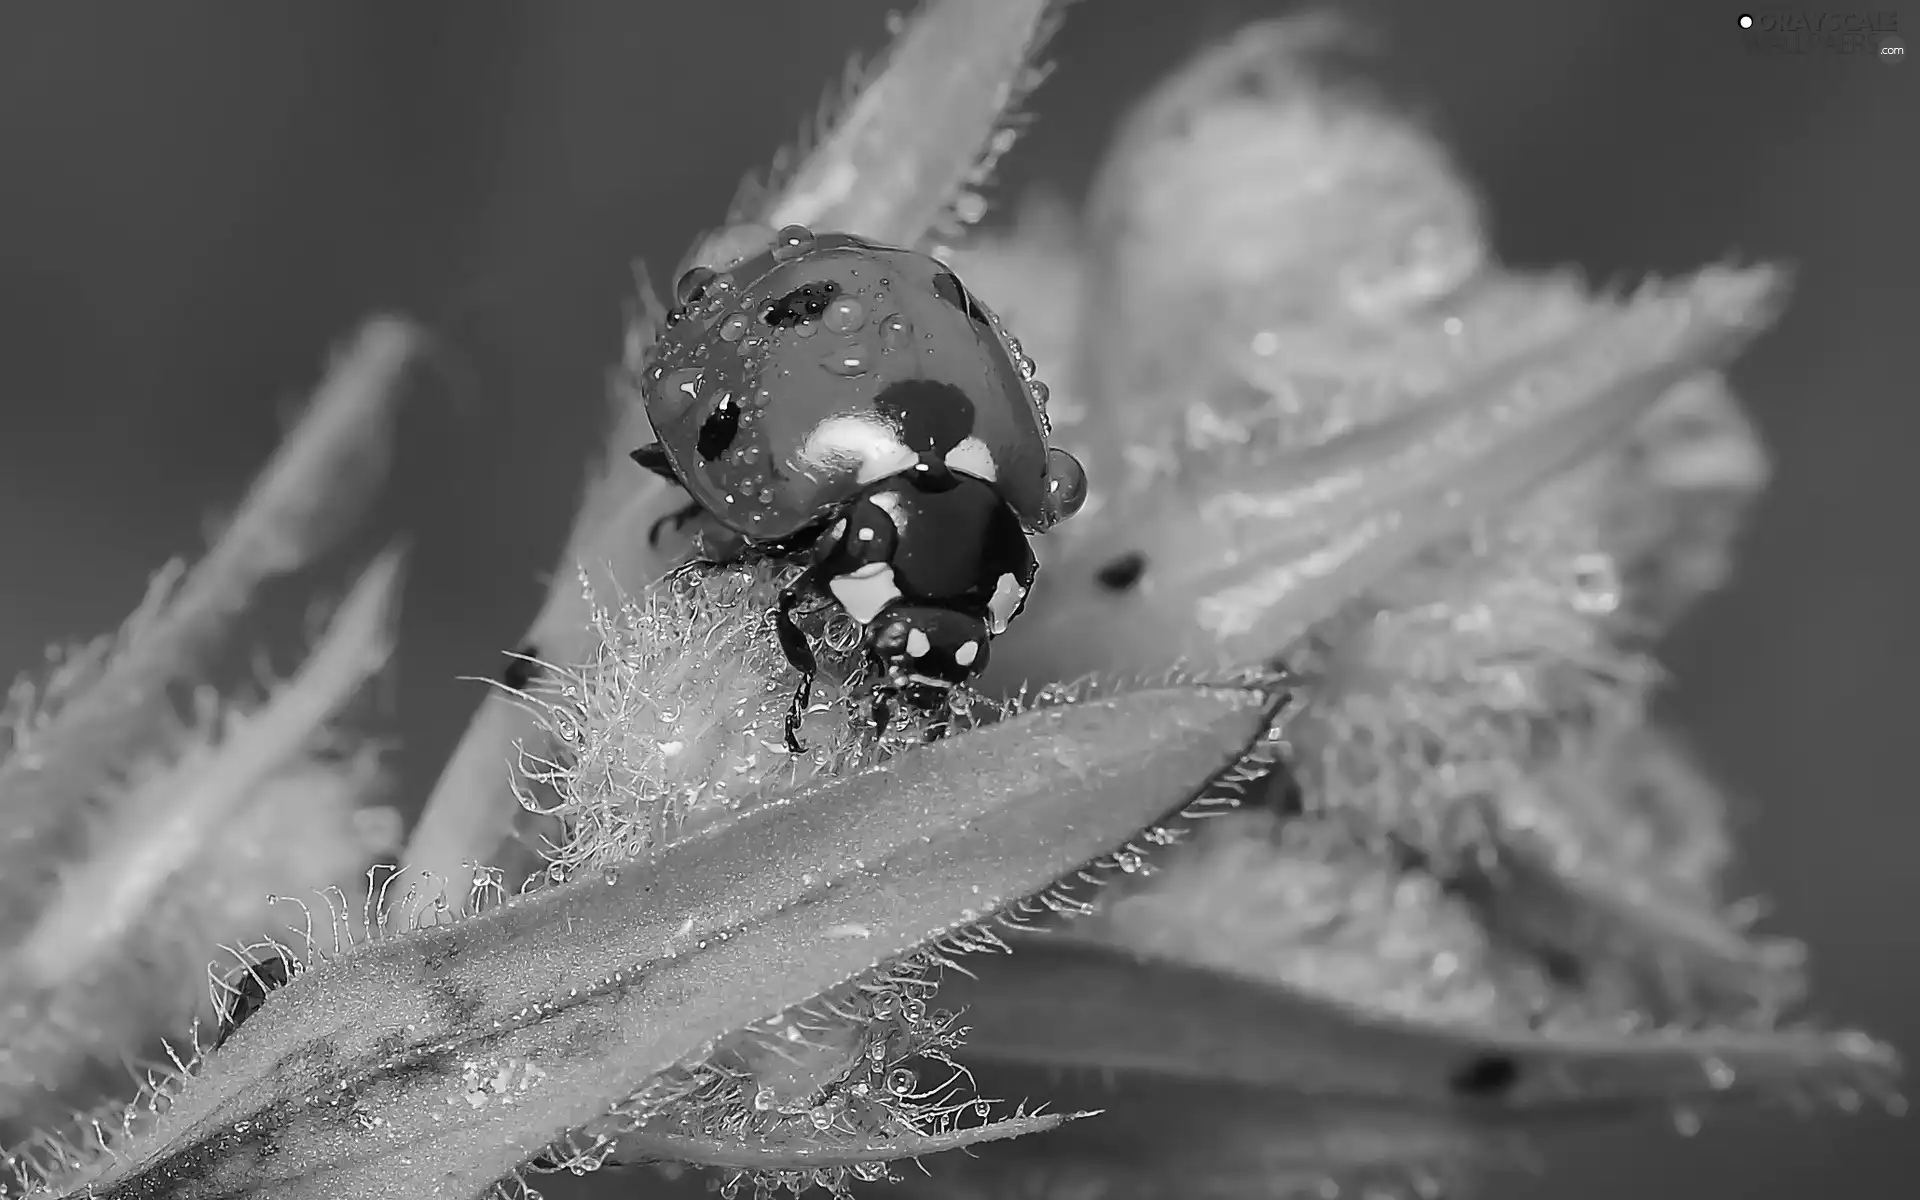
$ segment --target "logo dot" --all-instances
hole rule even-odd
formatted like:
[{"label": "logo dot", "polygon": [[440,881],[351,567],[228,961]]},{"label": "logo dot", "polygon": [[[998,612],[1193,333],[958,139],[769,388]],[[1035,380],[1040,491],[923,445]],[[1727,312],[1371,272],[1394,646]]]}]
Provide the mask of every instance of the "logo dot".
[{"label": "logo dot", "polygon": [[1743,14],[1738,17],[1738,23],[1741,29],[1748,29],[1752,28],[1754,24],[1754,20],[1753,16],[1747,14]]}]

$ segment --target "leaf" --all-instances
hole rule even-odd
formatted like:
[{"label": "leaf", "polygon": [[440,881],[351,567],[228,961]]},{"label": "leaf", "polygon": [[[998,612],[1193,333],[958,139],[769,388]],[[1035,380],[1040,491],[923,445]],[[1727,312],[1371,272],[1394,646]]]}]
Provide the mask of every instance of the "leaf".
[{"label": "leaf", "polygon": [[766,804],[733,822],[709,826],[647,859],[516,898],[476,918],[372,941],[307,969],[266,1003],[180,1091],[153,1128],[67,1195],[185,1198],[236,1195],[354,1199],[403,1194],[472,1195],[558,1138],[611,1110],[654,1074],[703,1055],[713,1039],[792,1006],[1035,893],[1187,805],[1261,748],[1281,698],[1255,687],[1171,684],[1035,709]]},{"label": "leaf", "polygon": [[0,768],[0,815],[6,823],[4,869],[0,869],[0,920],[10,925],[36,908],[38,892],[50,884],[61,859],[45,852],[43,840],[88,805],[102,787],[133,766],[173,715],[168,690],[199,681],[208,655],[263,582],[296,569],[322,551],[362,508],[386,466],[390,425],[402,378],[419,351],[419,335],[396,318],[371,320],[334,364],[307,412],[256,481],[245,502],[208,554],[190,571],[162,582],[90,678],[20,734]]},{"label": "leaf", "polygon": [[1018,663],[1031,678],[1070,677],[1095,667],[1149,671],[1183,660],[1204,664],[1259,661],[1276,654],[1432,543],[1504,510],[1571,466],[1616,443],[1674,384],[1731,356],[1762,327],[1781,296],[1777,272],[1711,270],[1681,284],[1651,288],[1621,307],[1597,309],[1573,332],[1478,369],[1426,404],[1304,450],[1283,454],[1240,452],[1164,487],[1152,487],[1064,527],[1060,555],[1043,571],[1030,612],[1004,637],[1010,646],[995,661]]},{"label": "leaf", "polygon": [[1858,1034],[1737,1031],[1502,1032],[1405,1020],[1317,998],[1230,969],[1197,967],[1158,955],[1133,955],[1067,935],[1026,940],[974,980],[952,980],[940,997],[965,1006],[970,1054],[985,1087],[1041,1086],[1058,1101],[1104,1109],[1030,1147],[1020,1143],[967,1160],[939,1159],[932,1182],[909,1189],[930,1196],[1058,1194],[1070,1184],[1118,1197],[1370,1194],[1430,1196],[1488,1167],[1524,1161],[1522,1137],[1672,1113],[1691,1123],[1703,1112],[1756,1101],[1821,1101],[1852,1109],[1865,1097],[1890,1103],[1897,1059],[1891,1048]]},{"label": "leaf", "polygon": [[977,182],[1013,139],[994,136],[1007,125],[1009,111],[1045,76],[1031,64],[1055,23],[1059,0],[1000,0],[990,5],[967,0],[930,0],[903,26],[877,71],[794,173],[761,205],[748,204],[739,216],[771,229],[793,224],[862,235],[885,244],[912,245],[937,224],[963,188]]}]

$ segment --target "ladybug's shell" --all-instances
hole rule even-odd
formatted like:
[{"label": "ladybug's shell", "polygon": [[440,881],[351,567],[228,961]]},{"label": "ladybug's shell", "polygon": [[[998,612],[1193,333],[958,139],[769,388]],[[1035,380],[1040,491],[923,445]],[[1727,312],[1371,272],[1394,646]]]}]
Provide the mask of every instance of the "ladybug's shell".
[{"label": "ladybug's shell", "polygon": [[[1044,526],[1048,447],[1043,421],[994,317],[978,304],[941,261],[913,251],[876,246],[848,235],[820,235],[804,247],[767,252],[714,278],[669,320],[645,372],[645,405],[655,433],[681,482],[706,511],[750,540],[788,537],[822,521],[869,484],[907,469],[919,458],[936,458],[958,472],[987,479],[1029,530]],[[832,300],[854,301],[827,312]]]}]

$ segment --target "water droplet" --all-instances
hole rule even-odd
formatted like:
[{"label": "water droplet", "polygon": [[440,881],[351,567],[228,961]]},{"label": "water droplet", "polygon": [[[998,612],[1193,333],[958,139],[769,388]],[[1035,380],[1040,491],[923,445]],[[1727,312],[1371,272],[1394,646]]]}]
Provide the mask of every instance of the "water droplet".
[{"label": "water droplet", "polygon": [[722,322],[718,330],[719,335],[722,340],[730,343],[738,341],[745,336],[750,324],[748,319],[744,314],[735,313]]},{"label": "water droplet", "polygon": [[807,227],[795,224],[787,226],[778,231],[773,242],[772,255],[776,261],[783,262],[791,261],[804,255],[814,248],[816,243],[814,234]]},{"label": "water droplet", "polygon": [[796,336],[802,338],[811,338],[816,335],[819,329],[817,323],[809,321],[793,327],[791,332]]},{"label": "water droplet", "polygon": [[983,219],[987,211],[987,202],[982,195],[972,192],[963,192],[954,200],[954,215],[959,222],[966,225],[976,224]]},{"label": "water droplet", "polygon": [[873,998],[871,1006],[873,1015],[877,1018],[886,1019],[894,1013],[897,1001],[896,995],[891,992],[883,992]]},{"label": "water droplet", "polygon": [[708,266],[695,266],[683,273],[676,282],[674,290],[676,303],[683,307],[696,303],[704,294],[707,288],[718,276],[718,272]]},{"label": "water droplet", "polygon": [[926,1003],[917,997],[910,997],[903,1002],[902,1013],[905,1019],[911,1023],[918,1023],[924,1019],[926,1012]]},{"label": "water droplet", "polygon": [[546,874],[550,882],[557,884],[565,882],[569,874],[567,865],[556,862],[548,866]]},{"label": "water droplet", "polygon": [[887,1077],[887,1089],[895,1095],[908,1095],[914,1092],[918,1083],[916,1072],[908,1068],[900,1067],[892,1070]]},{"label": "water droplet", "polygon": [[1703,1123],[1700,1114],[1695,1110],[1684,1108],[1675,1109],[1672,1116],[1674,1128],[1679,1135],[1685,1137],[1692,1137],[1700,1133]]},{"label": "water droplet", "polygon": [[1621,601],[1621,585],[1617,568],[1612,556],[1602,553],[1592,553],[1578,556],[1573,563],[1573,581],[1575,590],[1571,603],[1576,611],[1588,616],[1605,616],[1617,610]]},{"label": "water droplet", "polygon": [[849,296],[842,296],[831,302],[824,311],[821,320],[828,329],[842,333],[850,333],[858,330],[864,325],[867,314],[865,306],[860,300]]},{"label": "water droplet", "polygon": [[697,368],[686,368],[670,373],[661,382],[661,390],[663,394],[684,401],[698,400],[702,388],[704,372]]},{"label": "water droplet", "polygon": [[883,317],[879,324],[879,339],[883,351],[892,351],[902,348],[910,342],[913,331],[911,324],[900,314],[894,313]]},{"label": "water droplet", "polygon": [[975,1103],[974,1108],[975,1114],[981,1118],[986,1118],[990,1116],[992,1110],[991,1105],[988,1101],[980,1100]]},{"label": "water droplet", "polygon": [[821,365],[827,370],[838,375],[853,377],[865,374],[869,366],[868,355],[864,348],[855,346],[837,350],[823,358]]},{"label": "water droplet", "polygon": [[609,886],[617,885],[620,880],[620,869],[616,866],[608,866],[603,868],[602,873],[603,882]]},{"label": "water droplet", "polygon": [[1044,410],[1050,398],[1050,390],[1044,382],[1037,380],[1033,380],[1028,383],[1028,393],[1034,404]]},{"label": "water droplet", "polygon": [[1073,516],[1084,506],[1087,496],[1087,478],[1084,468],[1072,454],[1057,447],[1049,450],[1047,465],[1047,506],[1052,522],[1063,521]]},{"label": "water droplet", "polygon": [[753,1100],[753,1106],[755,1110],[763,1112],[771,1110],[774,1106],[776,1101],[776,1094],[773,1088],[769,1086],[762,1086],[756,1093]]},{"label": "water droplet", "polygon": [[822,1105],[811,1109],[809,1113],[809,1119],[814,1128],[824,1131],[833,1124],[834,1116],[830,1110]]},{"label": "water droplet", "polygon": [[1116,864],[1122,871],[1130,874],[1139,872],[1144,864],[1144,860],[1139,854],[1128,851],[1122,851],[1115,854],[1114,859]]},{"label": "water droplet", "polygon": [[1023,355],[1015,355],[1014,362],[1023,381],[1031,381],[1037,373],[1037,366],[1034,360]]},{"label": "water droplet", "polygon": [[1709,1086],[1717,1091],[1723,1091],[1732,1087],[1736,1081],[1736,1071],[1730,1064],[1720,1058],[1707,1058],[1701,1065]]}]

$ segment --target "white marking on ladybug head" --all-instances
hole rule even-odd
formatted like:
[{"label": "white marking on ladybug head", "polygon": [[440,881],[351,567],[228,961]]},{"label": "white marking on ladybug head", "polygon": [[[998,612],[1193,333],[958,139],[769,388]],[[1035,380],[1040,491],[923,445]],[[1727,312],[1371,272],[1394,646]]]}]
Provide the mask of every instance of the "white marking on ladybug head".
[{"label": "white marking on ladybug head", "polygon": [[944,457],[945,464],[954,471],[973,476],[988,482],[996,482],[997,470],[991,451],[979,437],[969,436],[953,447]]},{"label": "white marking on ladybug head", "polygon": [[931,651],[931,643],[926,633],[918,629],[909,630],[906,642],[906,651],[909,656],[915,658],[925,657]]},{"label": "white marking on ladybug head", "polygon": [[988,605],[990,632],[996,636],[1005,632],[1010,622],[1018,612],[1025,598],[1026,590],[1012,573],[1004,573],[997,582],[996,589]]},{"label": "white marking on ladybug head", "polygon": [[890,604],[901,595],[889,563],[868,563],[854,571],[830,580],[828,586],[830,592],[852,618],[861,625],[869,624]]},{"label": "white marking on ladybug head", "polygon": [[970,640],[957,647],[953,654],[953,661],[958,665],[964,667],[971,666],[977,659],[980,647],[976,641]]},{"label": "white marking on ladybug head", "polygon": [[796,456],[800,467],[818,472],[854,470],[858,483],[867,484],[909,470],[919,457],[901,441],[896,429],[883,421],[859,415],[841,415],[822,421],[811,430]]}]

